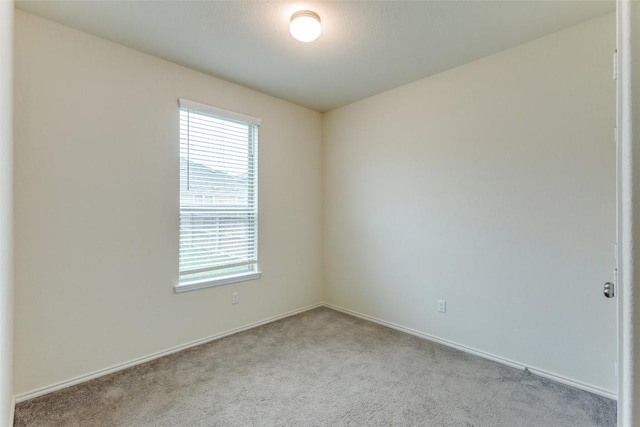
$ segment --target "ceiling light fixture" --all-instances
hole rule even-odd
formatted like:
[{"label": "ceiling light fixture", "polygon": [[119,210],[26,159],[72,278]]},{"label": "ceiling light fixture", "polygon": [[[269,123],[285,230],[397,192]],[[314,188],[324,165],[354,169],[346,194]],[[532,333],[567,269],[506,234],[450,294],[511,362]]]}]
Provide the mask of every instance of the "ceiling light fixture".
[{"label": "ceiling light fixture", "polygon": [[290,26],[290,34],[296,39],[302,42],[309,42],[313,41],[319,37],[322,31],[320,18],[318,14],[308,10],[295,12],[291,17]]}]

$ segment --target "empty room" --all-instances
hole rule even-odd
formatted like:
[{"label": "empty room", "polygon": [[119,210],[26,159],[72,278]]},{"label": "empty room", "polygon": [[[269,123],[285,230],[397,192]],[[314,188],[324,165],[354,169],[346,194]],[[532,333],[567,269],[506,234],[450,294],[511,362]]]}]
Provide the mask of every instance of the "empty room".
[{"label": "empty room", "polygon": [[624,268],[627,204],[621,76],[629,75],[615,53],[629,20],[614,1],[20,1],[2,2],[0,45],[3,137],[12,134],[2,153],[0,317],[0,426],[603,426],[632,425],[632,387],[621,379],[633,377],[625,320],[629,315],[618,285],[632,273]]}]

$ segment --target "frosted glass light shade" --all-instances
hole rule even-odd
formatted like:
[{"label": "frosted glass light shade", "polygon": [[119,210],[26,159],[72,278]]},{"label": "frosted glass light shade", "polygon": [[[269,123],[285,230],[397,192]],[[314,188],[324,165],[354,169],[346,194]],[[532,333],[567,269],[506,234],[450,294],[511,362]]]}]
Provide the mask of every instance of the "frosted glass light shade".
[{"label": "frosted glass light shade", "polygon": [[310,42],[316,39],[320,36],[322,30],[321,26],[320,17],[314,12],[305,10],[294,13],[291,17],[290,30],[291,35],[296,39],[302,42]]}]

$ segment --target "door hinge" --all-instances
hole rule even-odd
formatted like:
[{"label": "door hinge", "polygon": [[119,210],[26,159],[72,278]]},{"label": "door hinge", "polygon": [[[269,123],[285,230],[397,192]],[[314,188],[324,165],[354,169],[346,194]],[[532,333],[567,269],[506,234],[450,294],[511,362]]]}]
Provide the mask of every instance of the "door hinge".
[{"label": "door hinge", "polygon": [[615,49],[613,55],[613,80],[617,80],[618,74],[618,53],[617,49]]}]

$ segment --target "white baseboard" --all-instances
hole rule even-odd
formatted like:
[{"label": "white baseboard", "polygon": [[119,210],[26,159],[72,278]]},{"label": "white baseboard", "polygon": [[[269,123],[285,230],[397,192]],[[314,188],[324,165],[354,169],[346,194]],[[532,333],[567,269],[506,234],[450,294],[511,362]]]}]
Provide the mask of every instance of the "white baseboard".
[{"label": "white baseboard", "polygon": [[331,304],[324,303],[323,306],[366,320],[425,339],[468,353],[490,360],[512,367],[523,370],[527,369],[532,373],[539,376],[605,397],[615,400],[617,400],[617,394],[599,387],[581,382],[537,368],[524,365],[515,361],[469,347],[403,326]]},{"label": "white baseboard", "polygon": [[132,360],[93,372],[24,393],[19,394],[15,396],[14,403],[18,403],[51,393],[71,386],[113,373],[147,362],[193,347],[217,340],[222,338],[285,318],[323,306],[320,302],[312,305],[288,312],[255,322],[217,334],[181,345]]},{"label": "white baseboard", "polygon": [[617,395],[607,390],[578,381],[537,368],[526,366],[517,362],[425,333],[390,322],[331,304],[325,303],[319,303],[288,312],[204,338],[149,355],[93,372],[24,393],[15,396],[12,408],[11,416],[12,420],[15,404],[56,391],[116,372],[147,362],[193,347],[217,340],[225,337],[323,306],[347,314],[450,347],[521,370],[528,369],[531,373],[583,390],[615,400],[617,399]]}]

